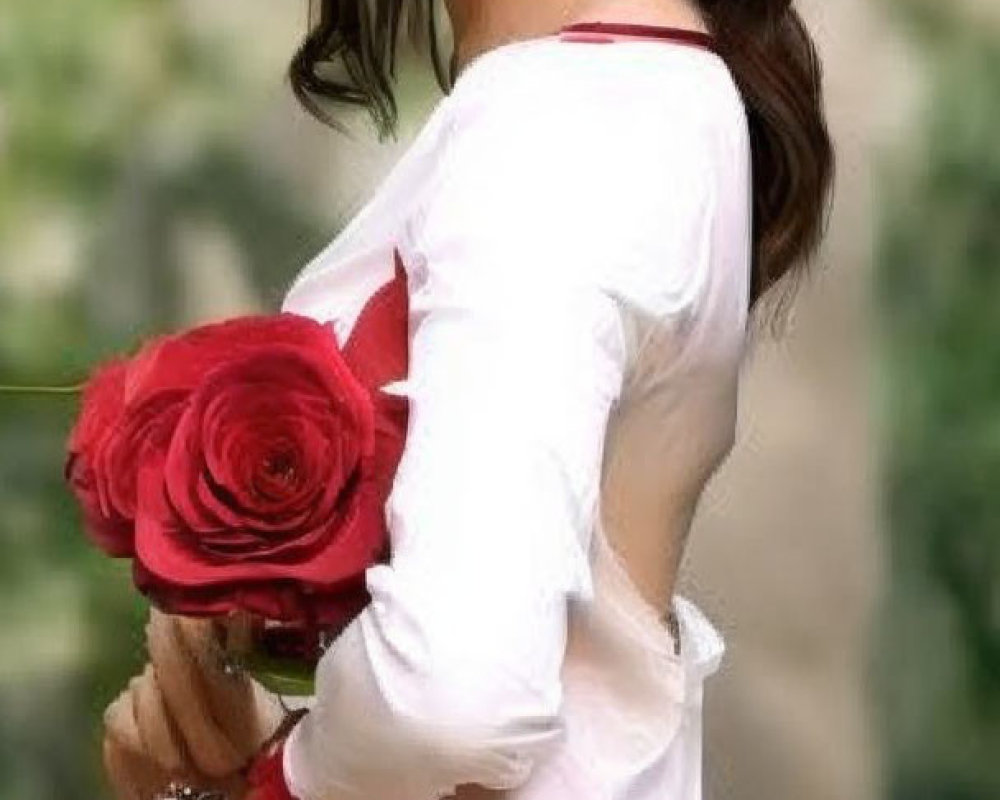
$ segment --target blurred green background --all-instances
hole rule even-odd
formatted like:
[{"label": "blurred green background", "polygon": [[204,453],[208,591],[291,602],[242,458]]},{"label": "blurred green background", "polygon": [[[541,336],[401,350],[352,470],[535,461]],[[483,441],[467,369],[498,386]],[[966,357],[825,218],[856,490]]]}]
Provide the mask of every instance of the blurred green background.
[{"label": "blurred green background", "polygon": [[[803,308],[819,310],[789,332],[789,342],[759,344],[762,353],[790,353],[814,370],[798,373],[817,398],[835,380],[874,424],[851,427],[858,448],[830,467],[847,421],[820,400],[804,400],[813,417],[763,416],[799,385],[754,357],[738,451],[709,494],[705,541],[689,569],[692,589],[734,635],[706,743],[711,798],[995,800],[1000,793],[1000,257],[1000,3],[899,1],[845,2],[800,4],[826,56],[834,134],[845,155],[823,279],[804,296]],[[76,383],[94,362],[131,346],[148,334],[245,311],[276,308],[295,274],[356,210],[439,96],[427,65],[408,54],[402,65],[400,139],[380,146],[367,120],[351,113],[353,139],[322,127],[296,108],[283,69],[306,25],[306,2],[183,0],[0,0],[0,384]],[[132,592],[126,565],[111,563],[86,544],[61,476],[63,445],[76,406],[72,399],[0,396],[0,798],[38,800],[106,797],[97,766],[101,711],[141,666],[145,609]],[[766,587],[791,572],[829,587],[799,636],[769,651],[780,704],[759,701],[750,642],[789,611],[767,598]],[[766,465],[797,560],[783,563],[781,539],[741,504],[741,476],[752,471],[753,442],[775,457]],[[858,710],[850,722],[831,728],[820,709],[792,699],[796,670],[833,679]],[[783,491],[781,482],[814,464],[846,478],[813,502]],[[732,579],[733,554],[757,536],[775,555],[752,575]],[[842,582],[827,577],[829,563],[798,529],[839,537]],[[833,621],[857,599],[845,636],[855,651],[837,650]],[[740,592],[758,600],[759,615],[735,599]],[[860,80],[856,58],[870,58],[868,80]],[[826,732],[813,738],[795,736],[796,725]],[[782,734],[813,753],[781,748]],[[857,526],[835,514],[857,507]],[[841,335],[860,312],[868,324]],[[852,200],[872,196],[863,214]]]}]

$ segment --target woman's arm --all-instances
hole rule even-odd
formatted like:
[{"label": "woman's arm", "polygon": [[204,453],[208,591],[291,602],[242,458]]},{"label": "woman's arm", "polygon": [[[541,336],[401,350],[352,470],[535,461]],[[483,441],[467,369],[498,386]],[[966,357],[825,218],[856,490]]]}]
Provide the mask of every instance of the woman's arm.
[{"label": "woman's arm", "polygon": [[[568,597],[590,593],[587,549],[596,501],[605,425],[621,381],[622,352],[615,302],[604,294],[567,291],[566,297],[513,299],[502,295],[432,300],[415,335],[408,384],[412,407],[408,439],[387,507],[393,550],[392,562],[367,571],[372,603],[345,630],[319,662],[316,705],[291,736],[286,749],[287,774],[293,794],[305,800],[435,800],[467,782],[508,789],[524,782],[533,766],[560,737],[560,672],[565,645]],[[490,264],[468,262],[469,269],[490,269]]]}]

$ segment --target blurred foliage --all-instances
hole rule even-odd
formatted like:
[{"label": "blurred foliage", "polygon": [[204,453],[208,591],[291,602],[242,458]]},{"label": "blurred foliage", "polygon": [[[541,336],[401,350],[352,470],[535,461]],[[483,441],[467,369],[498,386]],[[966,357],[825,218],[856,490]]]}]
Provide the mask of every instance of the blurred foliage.
[{"label": "blurred foliage", "polygon": [[[180,327],[192,296],[205,289],[192,280],[190,259],[179,245],[183,229],[212,230],[227,243],[250,294],[246,309],[276,307],[285,284],[331,235],[298,198],[286,179],[247,145],[256,92],[228,43],[194,35],[180,3],[155,0],[0,0],[0,383],[76,383],[96,361],[133,346],[148,333]],[[64,440],[77,404],[71,399],[0,396],[0,745],[0,797],[37,800],[107,797],[98,773],[100,714],[142,662],[145,608],[132,589],[126,563],[112,563],[87,544],[61,476]]]},{"label": "blurred foliage", "polygon": [[916,164],[894,165],[886,171],[894,189],[882,198],[884,222],[877,258],[877,289],[884,350],[884,432],[888,457],[885,493],[891,549],[892,583],[881,643],[890,792],[893,800],[991,800],[1000,796],[1000,524],[1000,154],[1000,38],[989,27],[971,23],[955,5],[919,1],[894,4],[932,64],[932,78]]}]

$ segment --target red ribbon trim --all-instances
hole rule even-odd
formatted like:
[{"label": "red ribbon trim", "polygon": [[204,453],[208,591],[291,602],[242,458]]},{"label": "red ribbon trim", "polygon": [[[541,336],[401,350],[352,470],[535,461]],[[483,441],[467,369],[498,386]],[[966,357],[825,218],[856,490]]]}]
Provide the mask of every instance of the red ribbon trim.
[{"label": "red ribbon trim", "polygon": [[698,31],[670,26],[663,26],[629,23],[607,22],[579,22],[563,26],[558,33],[565,40],[604,43],[616,41],[615,37],[635,37],[643,39],[667,40],[701,47],[708,50],[717,51],[717,45],[714,36]]},{"label": "red ribbon trim", "polygon": [[258,755],[251,766],[248,777],[249,790],[247,800],[298,800],[290,791],[284,775],[283,765],[284,739],[279,744]]}]

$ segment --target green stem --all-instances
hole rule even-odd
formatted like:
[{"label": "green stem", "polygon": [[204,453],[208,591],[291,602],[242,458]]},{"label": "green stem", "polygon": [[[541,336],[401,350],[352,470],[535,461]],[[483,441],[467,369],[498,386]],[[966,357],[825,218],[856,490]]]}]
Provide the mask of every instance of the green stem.
[{"label": "green stem", "polygon": [[36,386],[4,385],[0,384],[0,394],[26,394],[49,395],[60,395],[79,394],[83,389],[86,384],[79,384],[67,386]]}]

